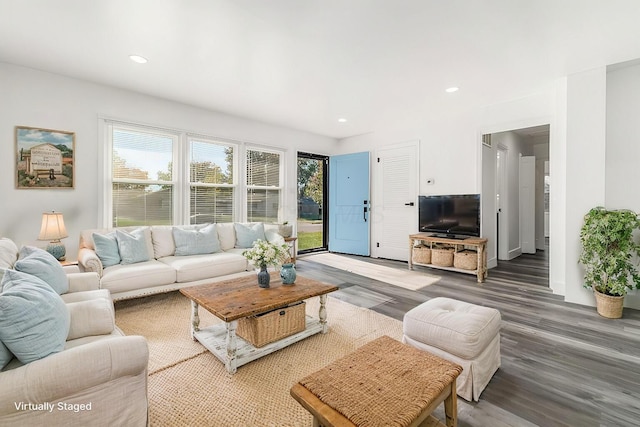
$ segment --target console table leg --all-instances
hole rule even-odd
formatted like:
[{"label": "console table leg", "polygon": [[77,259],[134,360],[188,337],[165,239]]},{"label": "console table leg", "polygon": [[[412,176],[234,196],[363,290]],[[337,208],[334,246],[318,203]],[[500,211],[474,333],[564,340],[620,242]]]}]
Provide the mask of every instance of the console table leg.
[{"label": "console table leg", "polygon": [[237,361],[236,357],[237,349],[237,340],[236,335],[237,321],[235,320],[230,322],[226,323],[226,339],[227,359],[225,363],[225,367],[230,374],[234,374],[237,370]]},{"label": "console table leg", "polygon": [[322,334],[326,334],[328,330],[327,321],[327,313],[326,306],[327,294],[322,294],[324,295],[320,295],[319,320],[319,321],[322,326]]},{"label": "console table leg", "polygon": [[192,338],[194,341],[196,340],[195,333],[199,331],[199,324],[200,322],[198,309],[198,305],[195,301],[191,300],[191,334]]}]

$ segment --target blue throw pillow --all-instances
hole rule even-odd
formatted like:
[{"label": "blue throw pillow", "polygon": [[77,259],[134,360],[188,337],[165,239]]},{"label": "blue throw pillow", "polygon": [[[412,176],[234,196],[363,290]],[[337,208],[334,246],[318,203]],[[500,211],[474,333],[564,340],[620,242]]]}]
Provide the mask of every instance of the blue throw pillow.
[{"label": "blue throw pillow", "polygon": [[68,289],[68,279],[61,264],[53,255],[42,249],[29,246],[23,246],[20,250],[18,259],[14,265],[15,270],[36,276],[47,284],[59,294],[67,293]]},{"label": "blue throw pillow", "polygon": [[102,262],[103,267],[107,267],[120,264],[121,260],[118,246],[118,242],[116,238],[116,234],[113,230],[112,232],[105,234],[93,233],[92,236],[96,254]]},{"label": "blue throw pillow", "polygon": [[118,229],[116,231],[116,237],[122,264],[130,264],[147,261],[149,260],[149,255],[145,238],[144,229],[139,229],[133,230],[131,233]]},{"label": "blue throw pillow", "polygon": [[70,315],[65,304],[59,295],[47,284],[36,276],[13,270],[6,270],[2,280],[2,293],[0,293],[0,341],[23,363],[28,363],[45,357],[63,350],[70,327]]},{"label": "blue throw pillow", "polygon": [[249,248],[253,247],[254,242],[258,240],[266,240],[264,228],[264,224],[262,223],[249,224],[247,225],[239,223],[234,223],[234,226],[236,234],[236,242],[235,247],[240,248]]},{"label": "blue throw pillow", "polygon": [[220,251],[220,244],[215,224],[211,224],[199,229],[187,229],[173,228],[173,235],[176,247],[175,252],[175,256],[180,256],[215,253]]},{"label": "blue throw pillow", "polygon": [[1,370],[11,361],[14,356],[13,355],[4,344],[0,341],[0,370]]}]

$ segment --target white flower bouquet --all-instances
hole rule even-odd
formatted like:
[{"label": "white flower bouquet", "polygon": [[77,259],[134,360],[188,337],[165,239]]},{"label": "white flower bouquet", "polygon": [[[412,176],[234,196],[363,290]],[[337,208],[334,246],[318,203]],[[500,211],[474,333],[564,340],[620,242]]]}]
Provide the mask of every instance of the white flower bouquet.
[{"label": "white flower bouquet", "polygon": [[281,264],[287,260],[290,256],[288,244],[277,244],[262,240],[257,240],[254,244],[252,248],[245,250],[243,254],[251,263],[257,267],[265,267],[269,265],[275,266]]}]

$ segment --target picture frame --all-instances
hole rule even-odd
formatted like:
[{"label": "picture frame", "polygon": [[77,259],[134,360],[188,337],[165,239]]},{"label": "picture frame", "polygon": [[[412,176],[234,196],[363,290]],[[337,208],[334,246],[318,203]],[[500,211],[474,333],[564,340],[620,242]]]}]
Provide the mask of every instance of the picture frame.
[{"label": "picture frame", "polygon": [[17,189],[74,189],[75,132],[23,126],[15,126],[16,168],[15,177]]}]

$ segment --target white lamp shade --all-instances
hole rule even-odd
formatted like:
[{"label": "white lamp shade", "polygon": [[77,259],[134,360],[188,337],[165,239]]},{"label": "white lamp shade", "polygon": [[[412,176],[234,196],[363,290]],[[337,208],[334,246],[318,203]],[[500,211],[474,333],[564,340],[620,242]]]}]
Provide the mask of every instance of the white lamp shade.
[{"label": "white lamp shade", "polygon": [[53,212],[49,213],[44,212],[42,218],[42,223],[40,233],[37,240],[56,241],[69,236],[65,227],[62,213]]}]

